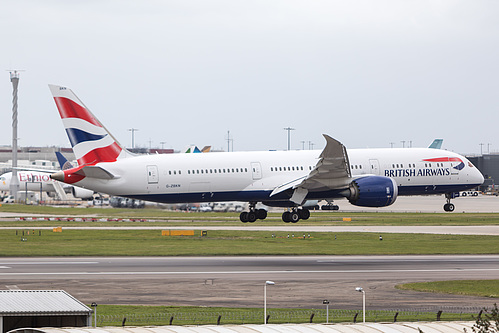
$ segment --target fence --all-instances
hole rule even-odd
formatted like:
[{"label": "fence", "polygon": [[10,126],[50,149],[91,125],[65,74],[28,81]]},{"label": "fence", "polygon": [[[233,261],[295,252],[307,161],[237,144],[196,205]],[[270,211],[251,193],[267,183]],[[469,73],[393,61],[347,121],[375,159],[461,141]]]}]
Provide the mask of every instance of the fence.
[{"label": "fence", "polygon": [[[262,324],[264,320],[263,315],[263,309],[239,309],[232,311],[213,311],[213,309],[206,309],[212,311],[204,311],[200,309],[187,312],[169,312],[148,314],[97,315],[98,326],[122,326],[173,325],[240,324]],[[412,310],[374,310],[366,311],[366,321],[373,322],[418,321],[474,321],[482,308],[461,308],[443,307]],[[330,309],[328,317],[325,309],[308,310],[286,309],[267,310],[268,323],[278,324],[289,323],[326,323],[327,318],[330,323],[362,321],[362,311]]]}]

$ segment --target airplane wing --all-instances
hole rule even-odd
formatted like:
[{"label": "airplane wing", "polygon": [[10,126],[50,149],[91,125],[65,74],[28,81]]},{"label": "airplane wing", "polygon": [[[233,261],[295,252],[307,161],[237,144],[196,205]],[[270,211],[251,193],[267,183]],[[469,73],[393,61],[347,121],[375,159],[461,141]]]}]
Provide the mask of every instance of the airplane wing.
[{"label": "airplane wing", "polygon": [[318,162],[312,171],[306,176],[276,187],[270,196],[291,189],[295,190],[290,200],[298,204],[302,204],[308,192],[314,192],[325,191],[333,189],[347,188],[351,181],[351,176],[349,160],[345,146],[338,141],[324,134],[327,143],[321,154]]}]

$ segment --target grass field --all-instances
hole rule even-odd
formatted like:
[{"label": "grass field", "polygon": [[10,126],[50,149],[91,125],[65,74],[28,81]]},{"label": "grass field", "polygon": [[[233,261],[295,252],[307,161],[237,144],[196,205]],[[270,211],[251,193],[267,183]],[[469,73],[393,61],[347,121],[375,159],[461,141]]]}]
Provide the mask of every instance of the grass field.
[{"label": "grass field", "polygon": [[342,255],[445,254],[499,254],[499,236],[473,236],[422,234],[385,234],[380,242],[378,234],[368,233],[315,233],[297,234],[283,232],[249,231],[209,231],[207,236],[201,237],[201,231],[196,231],[196,236],[162,236],[161,230],[66,230],[63,227],[62,232],[53,232],[49,230],[0,230],[0,256],[201,256],[224,255]]},{"label": "grass field", "polygon": [[[186,224],[199,226],[220,225],[241,226],[238,213],[197,213],[175,212],[153,208],[135,210],[131,209],[93,208],[77,208],[23,205],[4,205],[0,206],[0,212],[4,212],[50,216],[67,216],[78,217],[89,216],[99,218],[119,218],[123,219],[132,218],[139,218],[146,219],[146,222],[130,222],[126,221],[116,222],[101,221],[93,222],[63,222],[65,226],[79,226],[83,225],[102,226],[135,226],[139,223],[144,226],[181,226]],[[391,225],[395,226],[406,225],[451,225],[455,226],[464,225],[499,225],[499,213],[382,213],[360,213],[328,212],[313,212],[311,218],[305,221],[301,220],[297,225]],[[268,218],[264,221],[256,221],[255,225],[282,225],[281,213],[270,213]],[[0,226],[10,227],[17,226],[32,226],[34,221],[20,221],[12,218],[1,221]],[[55,226],[53,221],[35,221],[37,226]],[[344,217],[352,218],[352,222],[343,222]]]},{"label": "grass field", "polygon": [[484,297],[499,298],[499,280],[457,280],[455,281],[444,281],[424,282],[404,284],[395,286],[399,289],[421,291],[423,292],[442,293],[477,296]]}]

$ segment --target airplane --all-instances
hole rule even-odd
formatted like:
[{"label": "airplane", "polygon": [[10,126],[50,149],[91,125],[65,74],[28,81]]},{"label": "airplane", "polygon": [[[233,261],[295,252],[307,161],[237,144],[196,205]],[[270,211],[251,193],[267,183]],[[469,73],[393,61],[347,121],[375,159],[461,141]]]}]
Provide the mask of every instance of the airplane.
[{"label": "airplane", "polygon": [[[29,191],[39,191],[46,192],[50,197],[57,193],[61,199],[65,199],[65,192],[71,192],[75,198],[88,199],[94,198],[93,197],[94,192],[90,190],[73,186],[69,186],[66,184],[62,184],[50,178],[50,174],[54,172],[54,170],[33,170],[24,169],[17,171],[17,175],[19,184],[19,190],[22,191],[26,190]],[[10,191],[10,183],[12,179],[12,172],[8,172],[0,175],[0,191]],[[61,153],[55,152],[62,170],[73,167]]]},{"label": "airplane", "polygon": [[444,211],[453,211],[455,207],[451,200],[457,192],[479,186],[485,180],[479,170],[463,156],[453,152],[429,148],[347,149],[342,143],[325,134],[326,146],[321,150],[240,152],[217,152],[202,154],[176,154],[134,155],[123,147],[70,89],[61,86],[49,85],[61,118],[79,166],[51,174],[53,179],[99,192],[142,200],[165,203],[240,201],[249,202],[249,211],[241,212],[240,219],[243,223],[266,219],[267,210],[255,208],[259,202],[267,206],[287,208],[282,215],[282,221],[295,223],[310,218],[310,210],[306,207],[325,199],[330,205],[335,198],[347,198],[352,205],[367,207],[384,207],[393,204],[399,195],[429,195],[444,194],[447,200]]}]

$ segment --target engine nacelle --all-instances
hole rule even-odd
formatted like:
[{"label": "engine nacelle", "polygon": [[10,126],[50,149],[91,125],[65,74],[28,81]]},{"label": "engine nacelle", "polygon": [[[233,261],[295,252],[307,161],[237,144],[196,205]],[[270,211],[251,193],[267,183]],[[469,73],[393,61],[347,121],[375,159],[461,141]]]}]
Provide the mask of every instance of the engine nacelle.
[{"label": "engine nacelle", "polygon": [[395,180],[391,178],[382,176],[366,176],[354,180],[350,185],[349,192],[346,196],[351,204],[358,206],[369,207],[381,207],[388,206],[394,203],[398,194],[398,187]]},{"label": "engine nacelle", "polygon": [[79,187],[73,186],[71,190],[72,191],[72,195],[76,198],[87,199],[85,200],[93,199],[93,197],[94,191],[87,189],[86,189]]}]

